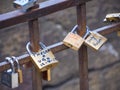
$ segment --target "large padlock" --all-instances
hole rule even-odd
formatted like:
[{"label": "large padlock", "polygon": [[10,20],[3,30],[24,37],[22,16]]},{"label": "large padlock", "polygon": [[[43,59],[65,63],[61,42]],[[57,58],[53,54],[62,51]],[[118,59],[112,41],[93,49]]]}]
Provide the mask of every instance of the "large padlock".
[{"label": "large padlock", "polygon": [[23,12],[24,11],[25,12],[26,11],[30,8],[34,6],[37,0],[15,0],[13,3],[14,7],[17,8],[21,8]]},{"label": "large padlock", "polygon": [[18,79],[18,73],[15,72],[15,67],[14,63],[10,57],[6,57],[6,59],[11,65],[11,69],[9,69],[6,71],[2,72],[1,77],[1,82],[2,84],[7,86],[11,88],[15,88],[19,86]]},{"label": "large padlock", "polygon": [[96,50],[98,50],[107,40],[108,39],[96,32],[89,31],[90,33],[90,35],[86,38],[85,43],[86,45]]},{"label": "large padlock", "polygon": [[77,30],[78,25],[74,26],[74,27],[71,32],[69,32],[67,36],[64,38],[63,43],[67,46],[74,50],[79,50],[79,49],[82,45],[84,42],[85,37],[86,38],[89,33],[88,28],[86,31],[86,35],[85,33],[84,37],[79,36],[75,31]]},{"label": "large padlock", "polygon": [[40,43],[41,48],[42,46],[42,51],[41,49],[37,52],[32,52],[30,49],[30,42],[28,42],[26,46],[27,50],[30,55],[32,59],[31,59],[33,63],[38,69],[40,71],[45,71],[56,66],[58,63],[58,62],[55,57],[53,53],[42,43]]},{"label": "large padlock", "polygon": [[24,82],[23,81],[22,68],[21,70],[19,62],[17,58],[18,57],[12,56],[12,58],[16,63],[17,66],[16,71],[18,74],[18,82],[20,83]]}]

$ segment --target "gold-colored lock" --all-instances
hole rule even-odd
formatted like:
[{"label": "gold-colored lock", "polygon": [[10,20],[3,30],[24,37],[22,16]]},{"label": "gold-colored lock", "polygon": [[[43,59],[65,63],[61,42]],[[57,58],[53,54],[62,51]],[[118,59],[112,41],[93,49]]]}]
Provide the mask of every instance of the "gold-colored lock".
[{"label": "gold-colored lock", "polygon": [[104,20],[104,22],[116,22],[120,21],[120,13],[110,13],[112,14],[107,14]]},{"label": "gold-colored lock", "polygon": [[74,26],[74,27],[71,32],[69,32],[67,36],[64,38],[63,43],[67,46],[74,50],[79,50],[79,49],[83,43],[84,41],[84,39],[76,33],[75,32],[77,29],[78,25]]},{"label": "gold-colored lock", "polygon": [[120,30],[117,31],[117,36],[120,37]]},{"label": "gold-colored lock", "polygon": [[44,44],[40,43],[40,44],[43,49],[44,50],[40,50],[37,52],[31,52],[29,48],[30,48],[30,42],[29,42],[26,47],[28,52],[30,55],[32,59],[31,59],[36,68],[38,68],[38,70],[42,72],[45,71],[46,71],[51,68],[55,67],[58,63],[59,62],[56,60],[54,55]]},{"label": "gold-colored lock", "polygon": [[47,69],[49,70],[42,72],[42,76],[44,80],[50,81],[51,79],[51,69]]},{"label": "gold-colored lock", "polygon": [[108,39],[96,32],[94,32],[90,31],[90,35],[86,38],[85,43],[86,45],[96,50],[98,50],[107,40]]}]

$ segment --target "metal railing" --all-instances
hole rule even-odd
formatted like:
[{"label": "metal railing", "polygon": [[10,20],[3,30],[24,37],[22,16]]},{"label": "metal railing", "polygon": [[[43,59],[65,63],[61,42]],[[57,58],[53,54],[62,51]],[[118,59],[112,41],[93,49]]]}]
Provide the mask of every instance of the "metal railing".
[{"label": "metal railing", "polygon": [[[70,7],[76,7],[77,15],[76,14],[77,18],[78,30],[78,34],[82,36],[85,33],[86,29],[86,3],[91,0],[51,0],[47,1],[46,1],[39,4],[39,8],[33,9],[30,11],[25,13],[20,11],[21,10],[17,10],[3,14],[0,15],[0,30],[7,27],[15,25],[20,23],[27,22],[28,22],[29,28],[29,39],[31,43],[32,49],[35,53],[36,52],[39,50],[39,41],[40,43],[39,36],[40,38],[39,32],[40,30],[38,24],[38,18],[42,17],[61,10],[66,9]],[[80,90],[89,90],[88,77],[88,57],[87,46],[83,45],[82,46],[78,52],[79,61],[80,79]],[[33,77],[32,82],[33,82],[32,84],[33,90],[42,90],[42,73],[44,76],[44,72],[40,73],[36,68],[34,68],[32,76]],[[116,31],[120,30],[120,23],[116,23],[111,25],[105,26],[101,28],[96,29],[95,31],[103,35],[109,34]],[[56,53],[69,48],[62,43],[63,42],[59,42],[57,43],[50,46],[50,47],[53,53]],[[28,53],[25,54],[17,57],[19,61],[20,65],[21,65],[29,63],[31,58],[30,57]],[[0,63],[0,72],[1,72],[10,68],[10,64],[8,63],[4,60],[1,61],[4,61]]]}]

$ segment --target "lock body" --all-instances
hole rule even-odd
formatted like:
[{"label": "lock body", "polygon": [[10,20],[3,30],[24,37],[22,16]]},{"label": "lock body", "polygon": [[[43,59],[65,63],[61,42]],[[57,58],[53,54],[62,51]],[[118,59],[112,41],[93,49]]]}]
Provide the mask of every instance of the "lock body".
[{"label": "lock body", "polygon": [[25,11],[34,6],[37,0],[15,0],[13,3],[14,7],[17,8],[22,8],[23,11]]},{"label": "lock body", "polygon": [[50,68],[51,68],[55,67],[58,63],[58,62],[55,58],[55,57],[51,51],[46,49],[47,50],[40,50],[40,51],[36,53],[31,55],[33,64],[41,71],[45,71],[49,69]]},{"label": "lock body", "polygon": [[85,43],[86,45],[94,49],[94,50],[98,50],[107,40],[108,39],[98,33],[94,32],[90,32],[92,33],[86,38]]},{"label": "lock body", "polygon": [[18,73],[14,73],[10,71],[11,72],[5,71],[1,74],[1,82],[2,84],[7,86],[11,88],[15,88],[19,86],[18,79]]},{"label": "lock body", "polygon": [[110,13],[112,14],[107,14],[104,20],[104,22],[116,22],[120,21],[120,13]]},{"label": "lock body", "polygon": [[80,48],[84,41],[84,39],[77,34],[71,32],[69,33],[68,34],[63,41],[64,44],[69,47],[75,50],[78,50]]},{"label": "lock body", "polygon": [[120,30],[118,31],[117,32],[117,36],[119,36],[120,38]]}]

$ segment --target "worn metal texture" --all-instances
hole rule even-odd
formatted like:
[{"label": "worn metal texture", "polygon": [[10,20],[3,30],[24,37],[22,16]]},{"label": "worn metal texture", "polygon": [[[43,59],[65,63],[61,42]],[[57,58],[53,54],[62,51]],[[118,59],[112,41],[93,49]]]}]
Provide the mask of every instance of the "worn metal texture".
[{"label": "worn metal texture", "polygon": [[47,0],[49,1],[46,1],[42,3],[39,4],[39,8],[37,9],[35,9],[30,12],[24,13],[19,10],[17,10],[3,14],[0,15],[0,29],[3,28],[14,25],[28,21],[34,19],[50,14],[56,12],[70,7],[75,6],[79,4],[81,4],[85,2],[89,1],[91,0],[80,0],[76,2],[76,0],[56,0],[58,1],[54,0],[53,1]]}]

